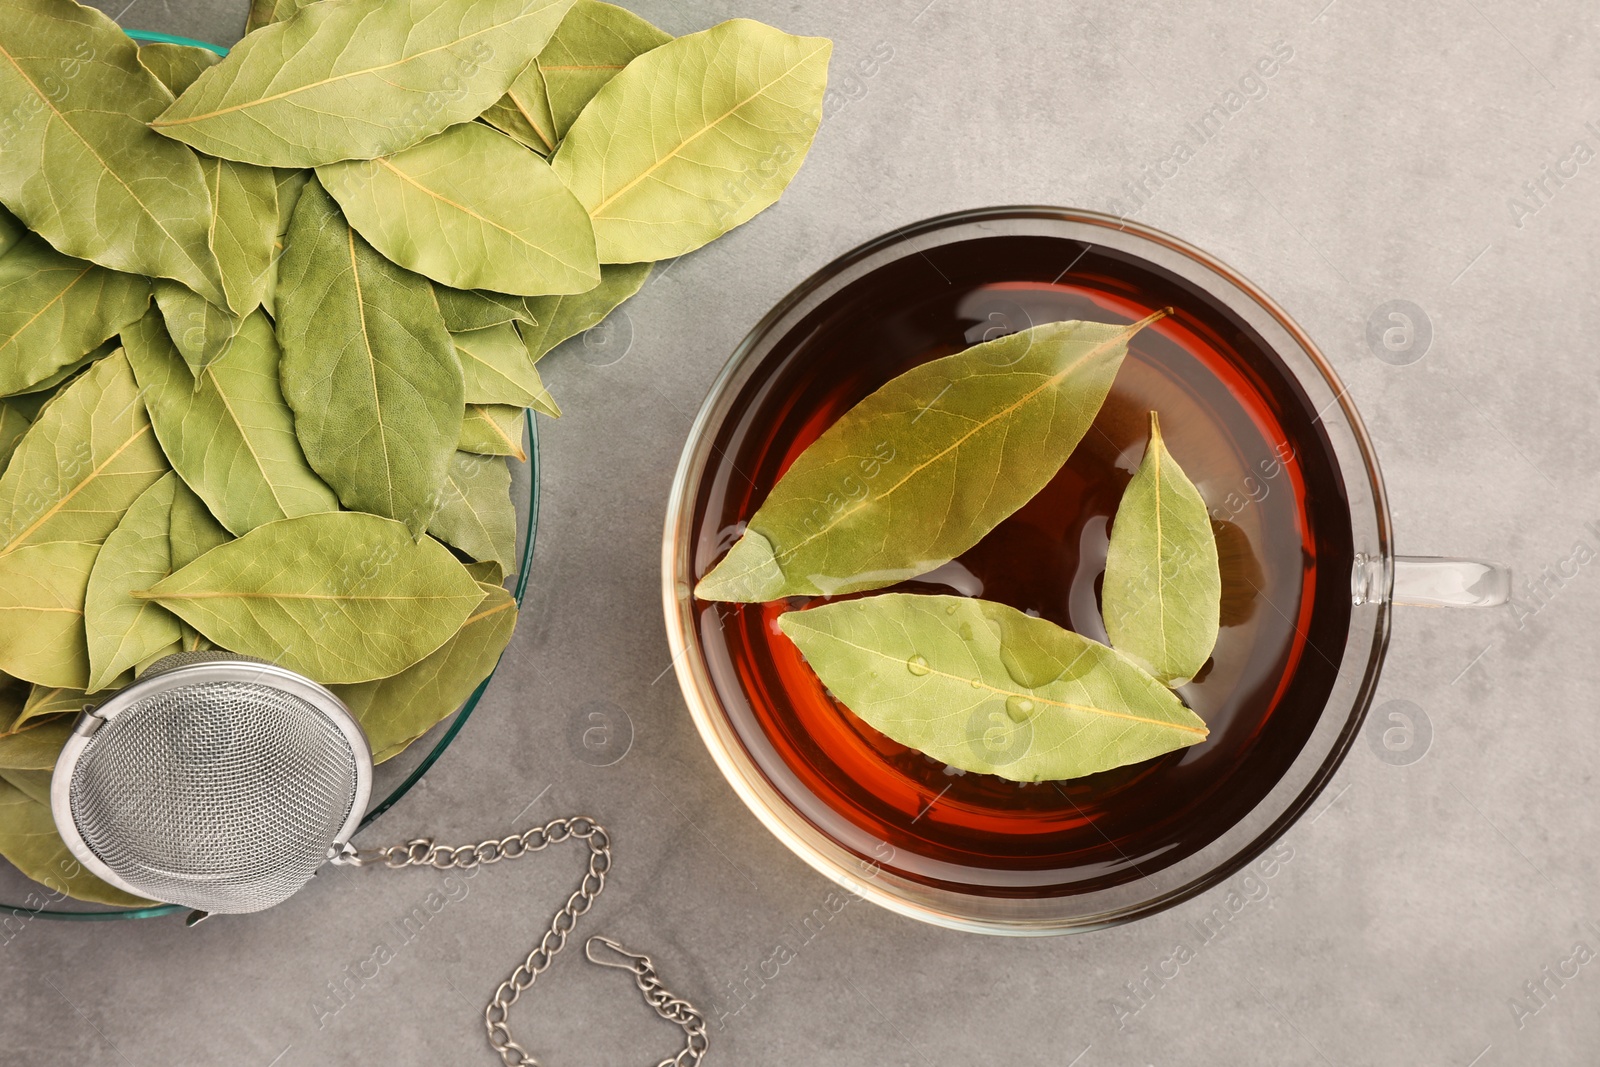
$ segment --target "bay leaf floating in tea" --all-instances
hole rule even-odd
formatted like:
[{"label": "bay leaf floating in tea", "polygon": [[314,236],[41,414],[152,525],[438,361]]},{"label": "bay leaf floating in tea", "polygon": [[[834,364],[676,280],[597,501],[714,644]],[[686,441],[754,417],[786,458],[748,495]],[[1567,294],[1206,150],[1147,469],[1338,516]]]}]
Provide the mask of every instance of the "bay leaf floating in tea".
[{"label": "bay leaf floating in tea", "polygon": [[1108,394],[1132,336],[1160,314],[1126,325],[1073,321],[1042,324],[912,368],[862,400],[804,450],[769,493],[738,542],[695,589],[702,599],[759,602],[790,596],[831,595],[884,587],[932,570],[964,552],[1037,493],[1052,479],[1087,431]]},{"label": "bay leaf floating in tea", "polygon": [[962,597],[884,594],[779,615],[778,624],[836,698],[873,728],[954,768],[1021,781],[1066,780],[1141,761],[1205,740],[1208,727],[1169,690],[1112,649],[1051,623],[1000,604]]},{"label": "bay leaf floating in tea", "polygon": [[1167,450],[1161,435],[1156,411],[1150,413],[1149,441],[1140,465],[1125,489],[1111,526],[1102,593],[1102,613],[1111,645],[1168,686],[1186,685],[1211,656],[1219,631],[1221,588],[1217,550],[1208,509],[1196,488]]},{"label": "bay leaf floating in tea", "polygon": [[398,152],[454,125],[470,121],[498,99],[541,50],[573,0],[435,0],[429,3],[385,0],[342,0],[329,4],[309,3],[283,21],[272,23],[248,35],[149,124],[153,130],[212,156],[272,167],[313,167],[348,159],[370,159]]},{"label": "bay leaf floating in tea", "polygon": [[631,263],[672,258],[704,245],[774,203],[800,166],[818,127],[831,43],[828,39],[797,37],[749,20],[736,19],[672,41],[641,55],[600,88],[568,130],[550,164],[592,216],[601,263]]}]

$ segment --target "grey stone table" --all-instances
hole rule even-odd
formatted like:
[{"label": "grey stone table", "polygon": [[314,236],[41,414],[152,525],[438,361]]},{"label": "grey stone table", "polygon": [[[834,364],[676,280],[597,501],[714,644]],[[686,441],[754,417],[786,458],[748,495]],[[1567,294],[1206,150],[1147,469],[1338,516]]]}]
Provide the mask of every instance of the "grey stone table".
[{"label": "grey stone table", "polygon": [[[967,1063],[1425,1065],[1581,1064],[1600,1058],[1600,806],[1596,800],[1600,492],[1596,337],[1600,318],[1600,36],[1589,4],[1459,0],[1393,6],[1376,0],[1203,2],[850,0],[640,2],[639,12],[678,34],[739,14],[834,38],[835,103],[808,162],[781,203],[732,235],[676,263],[626,308],[632,347],[608,366],[576,346],[550,359],[549,381],[568,415],[543,425],[544,508],[529,606],[500,678],[462,736],[376,836],[478,840],[510,822],[590,810],[615,828],[618,874],[588,925],[653,952],[672,985],[714,1012],[713,1063],[943,1066]],[[1214,252],[1275,295],[1324,347],[1367,417],[1390,484],[1400,551],[1497,557],[1518,568],[1517,605],[1492,612],[1399,611],[1378,701],[1414,704],[1412,748],[1383,759],[1374,731],[1359,741],[1324,797],[1281,843],[1287,862],[1129,927],[1061,939],[997,940],[925,927],[859,902],[831,912],[829,884],[781,847],[741,805],[701,748],[669,670],[656,577],[662,512],[674,462],[704,391],[740,336],[799,279],[864,239],[935,212],[1022,201],[1125,211]],[[433,873],[332,872],[276,911],[184,929],[177,921],[31,925],[0,949],[0,1058],[9,1064],[468,1064],[493,1062],[478,1019],[486,996],[533,940],[576,876],[577,856],[557,852],[447,886]],[[623,976],[587,966],[571,952],[515,1012],[520,1030],[551,1066],[653,1064],[680,1036],[645,1010]],[[232,42],[243,23],[244,0],[108,0],[124,24]],[[1405,366],[1377,358],[1367,342],[1368,318],[1389,299],[1413,300],[1431,321],[1431,347]],[[573,758],[574,709],[601,700],[626,711],[632,750],[607,768]],[[435,890],[447,903],[407,934],[400,923]],[[796,953],[771,979],[750,981],[781,941]],[[1225,116],[1202,142],[1189,124],[1217,102]],[[1261,78],[1255,64],[1275,50],[1289,57]]]}]

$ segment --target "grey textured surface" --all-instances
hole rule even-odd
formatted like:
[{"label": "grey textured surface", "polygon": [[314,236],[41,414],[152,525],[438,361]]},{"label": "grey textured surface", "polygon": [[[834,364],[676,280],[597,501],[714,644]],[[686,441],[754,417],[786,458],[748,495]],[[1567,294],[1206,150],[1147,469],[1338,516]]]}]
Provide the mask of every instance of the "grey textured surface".
[{"label": "grey textured surface", "polygon": [[[1581,1064],[1600,1057],[1600,885],[1594,788],[1600,528],[1594,327],[1600,327],[1600,164],[1572,148],[1600,149],[1600,37],[1587,4],[1459,0],[1398,7],[1373,0],[1201,3],[734,0],[679,5],[653,0],[635,8],[676,34],[740,14],[836,39],[832,77],[843,95],[789,194],[748,226],[676,264],[626,308],[632,347],[609,367],[567,351],[550,358],[549,381],[568,415],[544,425],[545,503],[529,609],[496,685],[462,737],[376,836],[475,840],[523,819],[589,810],[615,828],[618,875],[586,926],[652,951],[671,986],[726,1015],[713,1030],[713,1064],[939,1065],[990,1062],[1070,1064]],[[1324,347],[1367,417],[1390,485],[1399,551],[1497,557],[1517,566],[1519,608],[1483,612],[1399,611],[1378,702],[1413,701],[1432,725],[1425,757],[1400,766],[1362,739],[1314,811],[1287,835],[1289,862],[1133,926],[1069,938],[1003,941],[927,928],[860,903],[845,907],[805,944],[795,929],[833,890],[766,833],[722,781],[696,737],[670,673],[657,590],[660,519],[675,459],[706,386],[740,337],[792,285],[839,253],[893,226],[951,209],[1019,201],[1107,208],[1281,41],[1294,52],[1135,215],[1216,253],[1275,295]],[[492,1063],[478,1019],[483,1003],[576,880],[581,860],[572,849],[451,882],[434,873],[330,872],[272,913],[205,923],[31,924],[0,947],[0,1060],[37,1065]],[[574,951],[514,1011],[515,1025],[548,1064],[646,1064],[676,1048],[677,1032],[648,1014],[623,976],[586,966]],[[134,0],[123,23],[232,40],[243,18],[243,0]],[[1369,315],[1391,298],[1415,301],[1432,321],[1431,349],[1404,367],[1375,358],[1366,341]],[[633,748],[612,767],[573,758],[578,709],[601,700],[626,711]],[[733,994],[782,941],[798,953],[750,997]],[[409,942],[396,924],[437,889],[444,904]],[[1232,916],[1208,942],[1196,926],[1217,907]],[[338,1011],[327,987],[365,970]],[[1547,164],[1575,175],[1531,195]]]}]

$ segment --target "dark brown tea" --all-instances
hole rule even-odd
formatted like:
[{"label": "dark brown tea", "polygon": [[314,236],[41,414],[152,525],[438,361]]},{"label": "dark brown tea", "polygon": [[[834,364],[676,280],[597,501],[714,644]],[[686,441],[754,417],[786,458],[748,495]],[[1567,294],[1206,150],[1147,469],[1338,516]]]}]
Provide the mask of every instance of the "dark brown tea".
[{"label": "dark brown tea", "polygon": [[1167,447],[1198,487],[1212,512],[1223,576],[1222,628],[1211,662],[1177,693],[1210,726],[1209,740],[1150,761],[1066,782],[1023,783],[952,769],[875,731],[830,697],[774,621],[801,602],[758,605],[696,603],[696,626],[718,696],[748,752],[764,775],[800,814],[858,855],[915,880],[998,896],[1060,895],[1102,889],[1150,873],[1200,849],[1234,824],[1268,792],[1300,751],[1332,687],[1350,619],[1350,523],[1344,490],[1316,413],[1266,343],[1229,311],[1190,284],[1124,253],[1061,238],[998,235],[951,244],[882,266],[838,292],[782,338],[744,388],[719,431],[695,511],[693,579],[710,571],[798,453],[846,411],[886,381],[918,364],[1037,323],[1068,319],[1128,322],[1168,306],[1174,313],[1135,336],[1107,403],[1069,461],[1044,491],[955,562],[894,589],[996,600],[1105,642],[1098,598],[1112,516],[1146,445],[1148,410],[1158,410]]}]

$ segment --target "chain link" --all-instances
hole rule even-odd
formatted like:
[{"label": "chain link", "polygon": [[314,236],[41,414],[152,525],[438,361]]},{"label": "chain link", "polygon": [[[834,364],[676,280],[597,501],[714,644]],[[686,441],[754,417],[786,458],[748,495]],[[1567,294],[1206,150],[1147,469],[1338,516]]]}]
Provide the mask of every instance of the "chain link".
[{"label": "chain link", "polygon": [[[590,816],[556,819],[518,834],[469,846],[439,846],[429,838],[417,838],[403,844],[370,850],[358,850],[348,844],[330,858],[337,864],[355,866],[382,865],[390,869],[425,866],[440,870],[469,869],[519,857],[575,838],[586,843],[589,850],[588,868],[580,884],[554,916],[540,942],[496,990],[484,1012],[487,1039],[507,1067],[539,1067],[539,1061],[512,1037],[509,1028],[509,1010],[563,949],[580,916],[587,914],[602,891],[612,864],[609,834]],[[585,954],[591,963],[629,970],[647,1004],[662,1018],[678,1025],[685,1032],[685,1046],[676,1056],[661,1060],[655,1067],[698,1067],[707,1052],[709,1042],[705,1018],[691,1003],[672,994],[661,983],[651,958],[630,952],[614,941],[596,934],[586,944]],[[627,962],[598,959],[594,953],[596,944],[607,947]]]}]

